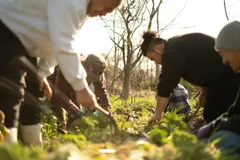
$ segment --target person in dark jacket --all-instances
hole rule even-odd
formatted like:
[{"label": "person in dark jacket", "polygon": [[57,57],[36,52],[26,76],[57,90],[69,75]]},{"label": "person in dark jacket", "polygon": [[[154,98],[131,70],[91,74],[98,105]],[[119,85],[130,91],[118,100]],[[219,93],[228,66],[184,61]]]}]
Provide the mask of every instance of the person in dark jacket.
[{"label": "person in dark jacket", "polygon": [[[225,149],[230,150],[232,154],[240,155],[240,126],[239,128],[240,120],[240,91],[238,90],[238,95],[234,104],[229,108],[228,112],[223,114],[213,121],[194,131],[193,133],[195,133],[199,139],[205,139],[209,138],[209,141],[213,141],[219,139],[220,141],[216,143],[217,147]],[[240,21],[233,21],[224,26],[220,32],[216,39],[215,47],[222,57],[224,63],[230,65],[234,71],[239,77],[240,65]],[[235,88],[239,89],[239,87]]]},{"label": "person in dark jacket", "polygon": [[239,81],[238,77],[237,77],[229,66],[223,64],[221,57],[214,48],[214,38],[204,34],[198,33],[193,33],[175,37],[168,40],[166,40],[159,38],[157,32],[148,31],[143,34],[144,41],[141,46],[142,54],[156,63],[162,65],[162,71],[159,77],[159,82],[157,87],[158,91],[157,105],[155,114],[150,118],[149,123],[158,120],[160,120],[165,107],[168,103],[170,94],[182,78],[194,85],[204,88],[203,93],[205,101],[203,114],[205,122],[207,123],[213,120],[226,111],[233,102],[238,91]]}]

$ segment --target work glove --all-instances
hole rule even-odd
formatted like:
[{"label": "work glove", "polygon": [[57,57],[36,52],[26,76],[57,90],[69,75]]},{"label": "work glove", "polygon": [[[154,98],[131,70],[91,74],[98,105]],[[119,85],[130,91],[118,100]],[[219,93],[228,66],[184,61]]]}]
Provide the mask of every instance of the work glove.
[{"label": "work glove", "polygon": [[215,120],[206,125],[203,126],[198,129],[191,132],[192,133],[196,135],[199,139],[206,138],[207,138],[214,132],[221,130],[226,130],[234,132],[240,134],[240,126],[239,128],[240,120],[240,115],[235,115],[237,114],[230,115],[229,113],[225,113],[223,114]]},{"label": "work glove", "polygon": [[207,138],[211,135],[213,128],[213,127],[212,123],[208,123],[208,124],[203,126],[198,129],[193,130],[191,133],[196,135],[199,139]]},{"label": "work glove", "polygon": [[[230,121],[227,113],[224,113],[215,120],[203,126],[198,129],[192,131],[191,133],[194,134],[200,139],[208,138],[214,131],[223,130],[223,125],[224,127],[225,125],[225,129],[228,124],[226,122]],[[222,127],[220,127],[221,125]]]}]

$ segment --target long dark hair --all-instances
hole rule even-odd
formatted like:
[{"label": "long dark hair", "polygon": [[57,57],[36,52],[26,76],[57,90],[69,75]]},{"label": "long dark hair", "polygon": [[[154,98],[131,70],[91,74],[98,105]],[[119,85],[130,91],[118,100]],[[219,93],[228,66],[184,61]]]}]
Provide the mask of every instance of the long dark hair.
[{"label": "long dark hair", "polygon": [[159,36],[158,32],[149,30],[148,30],[144,32],[142,37],[143,39],[143,43],[141,45],[142,54],[145,56],[147,55],[145,54],[149,51],[152,51],[155,45],[157,44],[161,44],[166,42],[167,41],[161,38],[159,38]]}]

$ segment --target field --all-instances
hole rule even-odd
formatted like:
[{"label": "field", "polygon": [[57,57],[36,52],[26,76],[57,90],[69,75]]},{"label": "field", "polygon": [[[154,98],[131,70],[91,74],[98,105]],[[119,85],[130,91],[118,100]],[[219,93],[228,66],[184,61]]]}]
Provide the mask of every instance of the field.
[{"label": "field", "polygon": [[[128,101],[124,101],[119,98],[119,96],[111,96],[111,101],[113,108],[113,116],[117,123],[118,131],[116,131],[109,121],[107,117],[101,114],[97,115],[89,114],[89,117],[74,121],[72,125],[69,128],[70,134],[65,135],[57,134],[57,128],[56,119],[52,114],[48,115],[44,114],[42,120],[43,148],[30,147],[25,147],[21,144],[17,145],[0,145],[0,160],[73,160],[77,159],[86,160],[90,159],[97,160],[103,160],[107,159],[112,160],[154,160],[158,159],[169,160],[225,160],[238,159],[228,155],[226,151],[222,151],[213,147],[216,142],[208,143],[201,142],[193,135],[189,134],[190,130],[203,124],[201,116],[201,109],[198,113],[191,121],[190,123],[186,124],[182,121],[183,117],[179,116],[174,113],[166,113],[161,121],[155,124],[147,125],[147,121],[152,114],[152,109],[155,108],[155,99],[153,95],[145,93],[145,97],[131,97]],[[190,99],[190,103],[192,104],[192,113],[194,113],[197,106],[195,99]]]}]

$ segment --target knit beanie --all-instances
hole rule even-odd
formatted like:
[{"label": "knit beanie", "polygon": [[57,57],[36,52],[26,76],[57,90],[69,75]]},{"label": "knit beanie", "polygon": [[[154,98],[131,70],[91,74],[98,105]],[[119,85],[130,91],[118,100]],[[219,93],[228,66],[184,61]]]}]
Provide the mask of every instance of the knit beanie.
[{"label": "knit beanie", "polygon": [[238,21],[233,21],[224,26],[221,30],[219,34],[216,39],[215,44],[215,48],[218,49],[227,49],[236,50],[240,50],[240,22]]}]

